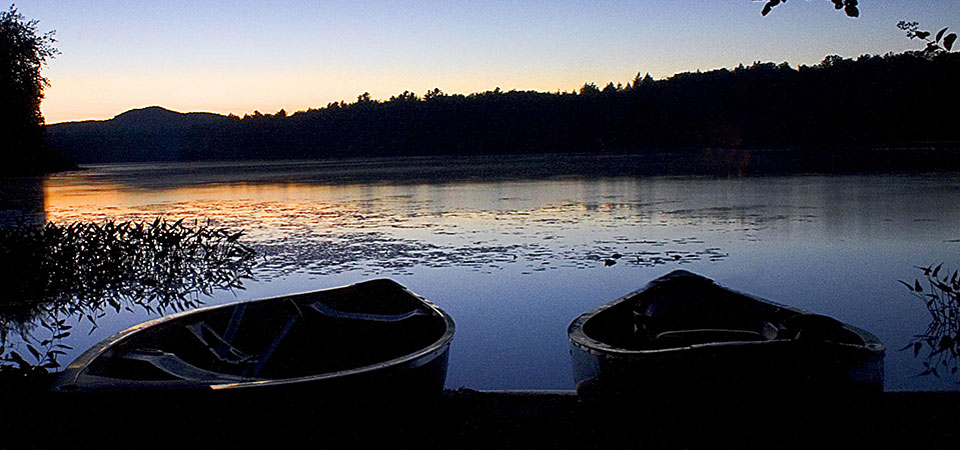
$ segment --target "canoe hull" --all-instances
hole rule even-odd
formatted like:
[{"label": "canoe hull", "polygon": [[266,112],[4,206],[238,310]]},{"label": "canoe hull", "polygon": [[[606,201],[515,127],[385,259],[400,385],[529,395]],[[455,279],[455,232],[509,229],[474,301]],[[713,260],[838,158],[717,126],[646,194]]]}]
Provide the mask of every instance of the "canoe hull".
[{"label": "canoe hull", "polygon": [[[682,283],[692,280],[713,282],[688,272],[677,271],[659,279],[644,288],[582,315],[572,322],[569,328],[573,373],[578,392],[585,397],[598,396],[612,398],[619,396],[661,398],[685,394],[698,396],[736,394],[765,394],[789,392],[804,393],[829,391],[860,392],[881,391],[883,384],[883,344],[867,331],[843,324],[844,331],[863,340],[861,344],[789,339],[748,342],[721,342],[658,348],[624,348],[593,338],[589,332],[592,321],[603,321],[604,328],[633,327],[631,318],[618,318],[644,298],[649,289],[656,285],[661,290],[673,283]],[[750,302],[757,302],[779,316],[804,312],[723,289]]]},{"label": "canoe hull", "polygon": [[690,349],[681,355],[676,352],[653,355],[619,355],[593,351],[571,343],[574,376],[578,392],[584,396],[633,394],[654,397],[684,392],[700,394],[719,393],[748,393],[850,391],[866,392],[882,390],[883,378],[882,357],[861,352],[837,350],[832,348],[775,346],[759,344],[749,348],[704,348]]}]

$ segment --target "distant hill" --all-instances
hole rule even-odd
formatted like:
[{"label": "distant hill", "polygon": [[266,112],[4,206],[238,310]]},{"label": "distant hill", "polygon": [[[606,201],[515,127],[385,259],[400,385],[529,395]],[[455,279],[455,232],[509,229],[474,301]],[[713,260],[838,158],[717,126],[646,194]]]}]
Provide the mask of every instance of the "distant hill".
[{"label": "distant hill", "polygon": [[184,147],[184,138],[194,129],[213,125],[228,120],[227,116],[202,112],[180,113],[157,106],[151,106],[122,113],[109,120],[95,120],[52,124],[46,126],[46,137],[48,145],[59,151],[72,161],[80,163],[133,162],[156,161],[176,161],[186,159],[187,151]]}]

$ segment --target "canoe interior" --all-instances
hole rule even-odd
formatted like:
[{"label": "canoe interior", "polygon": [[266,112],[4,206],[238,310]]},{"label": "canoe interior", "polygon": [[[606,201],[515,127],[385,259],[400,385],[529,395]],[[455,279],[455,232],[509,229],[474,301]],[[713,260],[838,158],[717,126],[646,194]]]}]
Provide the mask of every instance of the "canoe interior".
[{"label": "canoe interior", "polygon": [[856,331],[829,317],[806,313],[747,296],[724,288],[705,278],[693,275],[683,276],[675,273],[665,281],[655,283],[646,289],[594,315],[583,324],[583,332],[589,337],[612,348],[631,350],[653,350],[688,347],[693,345],[729,342],[750,342],[780,340],[816,340],[860,346],[866,345],[865,337]]},{"label": "canoe interior", "polygon": [[[389,280],[378,280],[342,288],[218,307],[186,315],[145,328],[118,342],[87,364],[83,375],[127,380],[158,381],[182,379],[180,369],[164,371],[157,362],[156,355],[168,355],[176,367],[188,367],[185,377],[212,383],[249,380],[277,380],[298,378],[351,370],[381,363],[420,351],[434,344],[448,333],[448,323],[442,315],[407,290]],[[401,315],[415,310],[421,313],[393,321],[332,317],[311,306],[317,302],[342,313],[381,316]]]}]

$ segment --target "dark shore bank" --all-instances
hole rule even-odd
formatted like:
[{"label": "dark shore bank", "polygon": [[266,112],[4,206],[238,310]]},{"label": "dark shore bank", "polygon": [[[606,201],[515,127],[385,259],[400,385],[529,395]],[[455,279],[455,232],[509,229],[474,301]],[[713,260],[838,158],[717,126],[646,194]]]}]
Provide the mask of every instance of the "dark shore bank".
[{"label": "dark shore bank", "polygon": [[54,400],[32,415],[12,413],[14,405],[6,407],[3,434],[7,448],[60,448],[125,447],[151,441],[163,448],[247,448],[267,445],[272,448],[355,448],[370,445],[380,448],[590,449],[595,448],[848,448],[955,448],[960,431],[955,425],[960,417],[960,392],[890,392],[864,397],[834,396],[807,396],[801,401],[778,398],[724,398],[702,399],[676,398],[666,402],[591,403],[580,400],[573,391],[477,391],[463,388],[445,391],[439,401],[391,406],[375,403],[355,403],[335,409],[291,408],[281,402],[238,405],[217,414],[204,414],[202,405],[183,404],[172,410],[161,410],[151,403],[130,403],[126,408],[101,412],[93,403],[69,415],[56,414],[66,410]]}]

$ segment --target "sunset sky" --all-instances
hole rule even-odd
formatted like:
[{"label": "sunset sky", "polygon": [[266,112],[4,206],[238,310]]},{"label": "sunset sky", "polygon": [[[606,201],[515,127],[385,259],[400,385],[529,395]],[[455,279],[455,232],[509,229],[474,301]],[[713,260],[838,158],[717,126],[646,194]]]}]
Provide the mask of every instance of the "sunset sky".
[{"label": "sunset sky", "polygon": [[852,57],[922,48],[920,42],[908,40],[896,26],[898,20],[911,20],[934,32],[947,25],[960,31],[960,0],[861,0],[861,18],[848,18],[825,0],[792,0],[761,18],[762,2],[739,0],[564,1],[217,1],[25,0],[15,4],[26,18],[39,20],[39,31],[56,30],[57,46],[62,53],[43,70],[51,83],[42,107],[47,123],[89,119],[105,119],[133,108],[157,105],[180,111],[207,111],[223,113],[274,112],[284,107],[288,113],[341,100],[352,101],[365,90],[378,100],[409,90],[420,95],[436,86],[448,93],[474,93],[499,87],[504,90],[571,91],[586,83],[628,82],[640,71],[659,79],[683,71],[707,70],[760,60],[812,65],[831,54]]}]

